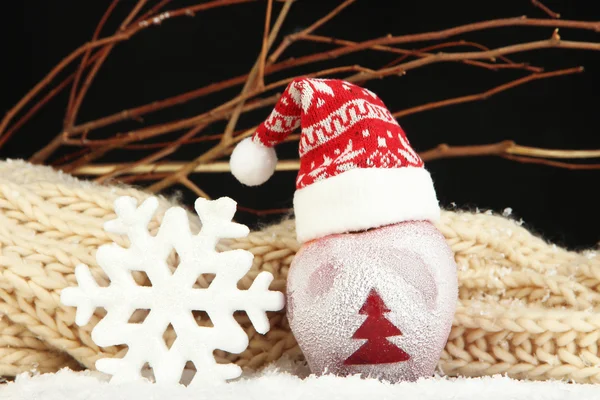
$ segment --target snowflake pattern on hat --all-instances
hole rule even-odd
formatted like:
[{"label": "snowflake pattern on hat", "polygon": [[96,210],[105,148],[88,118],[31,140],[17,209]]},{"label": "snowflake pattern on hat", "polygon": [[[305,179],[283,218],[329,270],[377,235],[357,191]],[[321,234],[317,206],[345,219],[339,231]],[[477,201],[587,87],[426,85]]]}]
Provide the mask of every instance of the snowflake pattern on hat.
[{"label": "snowflake pattern on hat", "polygon": [[[301,165],[296,183],[298,189],[354,168],[396,168],[404,166],[422,167],[423,163],[419,156],[413,151],[403,130],[383,103],[373,92],[344,81],[329,79],[317,79],[308,78],[294,80],[287,88],[266,121],[260,125],[253,137],[253,141],[269,147],[281,143],[288,135],[301,126],[302,130],[299,147]],[[362,144],[361,148],[353,150],[353,138]]]}]

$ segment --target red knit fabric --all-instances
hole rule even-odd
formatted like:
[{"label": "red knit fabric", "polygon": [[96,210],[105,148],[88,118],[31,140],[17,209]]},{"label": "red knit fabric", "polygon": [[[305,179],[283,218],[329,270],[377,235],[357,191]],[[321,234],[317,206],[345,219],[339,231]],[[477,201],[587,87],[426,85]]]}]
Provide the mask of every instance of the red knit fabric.
[{"label": "red knit fabric", "polygon": [[298,78],[290,83],[267,120],[262,123],[253,136],[253,140],[270,147],[282,142],[293,131],[301,126],[301,134],[299,146],[300,167],[295,188],[300,189],[316,182],[356,168],[384,168],[423,167],[423,162],[411,147],[405,133],[380,99],[371,91],[341,80],[304,78]]}]

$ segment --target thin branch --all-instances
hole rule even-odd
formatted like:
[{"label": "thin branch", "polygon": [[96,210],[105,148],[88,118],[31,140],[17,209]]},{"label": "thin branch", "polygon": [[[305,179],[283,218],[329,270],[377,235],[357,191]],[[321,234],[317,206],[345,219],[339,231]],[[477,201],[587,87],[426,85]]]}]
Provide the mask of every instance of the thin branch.
[{"label": "thin branch", "polygon": [[[69,128],[73,126],[75,121],[76,120],[84,98],[88,91],[91,84],[102,66],[116,44],[115,42],[107,45],[99,51],[101,54],[98,59],[90,70],[83,84],[80,89],[78,94],[68,110],[68,114],[65,123],[65,127]],[[135,17],[148,0],[138,0],[136,4],[121,24],[117,33],[125,31],[129,24]],[[86,53],[86,56],[89,52],[89,49]]]},{"label": "thin branch", "polygon": [[68,111],[68,115],[63,126],[67,129],[71,128],[76,120],[84,98],[92,82],[112,50],[116,44],[113,43],[106,46],[98,51],[100,55],[94,64],[81,87],[79,92],[71,106],[71,107]]},{"label": "thin branch", "polygon": [[[193,127],[199,124],[208,124],[225,119],[233,114],[232,106],[236,105],[242,100],[238,97],[211,110],[193,117],[163,124],[154,125],[125,133],[120,133],[109,139],[86,140],[78,139],[66,139],[63,143],[74,146],[78,146],[99,147],[116,145],[121,146],[137,141],[147,140],[162,135],[184,129]],[[242,111],[250,111],[275,104],[281,94],[277,93],[266,98],[249,102],[242,107]],[[250,95],[240,97],[243,99],[249,99]]]},{"label": "thin branch", "polygon": [[468,24],[439,31],[398,36],[387,36],[358,43],[353,46],[347,46],[325,52],[317,53],[302,57],[288,59],[273,66],[272,72],[276,72],[290,67],[290,65],[296,67],[320,61],[334,59],[341,56],[373,48],[373,46],[380,45],[388,45],[429,41],[447,39],[454,36],[472,32],[511,26],[551,27],[554,28],[568,28],[588,30],[600,32],[600,22],[593,22],[562,20],[528,19],[525,17],[516,17],[503,19],[491,20]]},{"label": "thin branch", "polygon": [[205,192],[195,184],[189,179],[187,177],[183,177],[179,179],[181,184],[182,184],[197,195],[197,196],[205,198],[210,200],[210,198],[206,192]]},{"label": "thin branch", "polygon": [[185,178],[200,165],[214,160],[222,155],[227,146],[224,142],[219,142],[218,144],[192,161],[181,165],[179,169],[161,180],[153,184],[146,189],[150,192],[158,192],[167,188],[178,182],[180,182]]},{"label": "thin branch", "polygon": [[[154,127],[154,129],[144,129],[137,132],[128,134],[126,138],[118,143],[111,141],[107,148],[86,155],[79,160],[67,167],[68,170],[79,167],[92,159],[97,158],[116,148],[121,144],[130,143],[136,140],[141,140],[140,135],[144,135],[144,139],[160,134],[202,123],[207,123],[201,119],[211,117],[216,113],[227,109],[233,101],[230,101],[203,115],[171,124],[165,131],[165,127]],[[251,73],[250,73],[242,94],[233,100],[238,103],[232,114],[229,122],[220,143],[207,153],[213,154],[211,150],[215,151],[216,156],[224,150],[232,142],[231,137],[237,121],[244,107],[244,102],[249,96],[243,92],[248,91],[252,84],[259,64],[259,60],[257,60]],[[274,41],[283,22],[291,6],[292,0],[287,0],[284,5],[272,30],[268,37],[267,48],[271,46]],[[261,106],[265,104],[273,104],[279,97],[279,93],[271,98],[264,101],[255,102],[252,106]],[[155,184],[155,186],[165,185],[169,186],[178,181],[178,179],[169,180],[165,178],[164,182]],[[184,172],[189,168],[182,168],[181,174],[175,174],[178,178],[188,175]],[[204,158],[200,157],[189,164],[206,162]],[[210,161],[209,157],[206,161]]]},{"label": "thin branch", "polygon": [[[10,129],[5,132],[5,135],[0,138],[0,149],[4,143],[10,139],[12,135],[26,123],[42,108],[52,99],[69,85],[76,75],[72,74],[65,79],[58,85],[50,91],[39,101],[24,114],[21,118],[11,125]],[[58,139],[56,142],[52,142],[47,146],[52,152],[59,147],[62,141],[60,136],[56,136],[55,140]],[[31,158],[30,161],[40,158],[44,160],[46,159],[45,154],[38,150]]]},{"label": "thin branch", "polygon": [[600,149],[596,150],[561,150],[545,149],[523,146],[513,146],[507,149],[507,153],[517,155],[522,155],[531,157],[542,158],[567,159],[573,159],[577,158],[581,159],[600,158]]},{"label": "thin branch", "polygon": [[7,113],[0,123],[0,148],[4,143],[5,141],[2,136],[5,132],[8,125],[15,115],[45,87],[68,65],[86,51],[91,48],[101,47],[101,46],[119,39],[121,40],[125,40],[125,35],[117,35],[105,39],[101,39],[94,42],[87,43],[76,50],[62,60],[37,84],[12,108]]},{"label": "thin branch", "polygon": [[324,16],[316,21],[308,27],[301,31],[291,35],[286,36],[283,40],[279,46],[271,55],[268,60],[268,66],[274,63],[291,43],[296,40],[300,37],[305,36],[313,32],[321,26],[332,19],[340,13],[344,9],[348,6],[355,2],[357,0],[345,0],[344,2]]},{"label": "thin branch", "polygon": [[556,19],[560,18],[560,14],[553,11],[538,0],[531,0],[532,5],[540,9],[544,12],[550,17]]},{"label": "thin branch", "polygon": [[[68,121],[72,120],[71,116],[81,76],[87,64],[92,52],[92,49],[88,49],[84,54],[76,72],[73,84],[70,92],[66,115],[64,123],[65,126],[70,125]],[[113,0],[100,20],[92,36],[92,42],[97,40],[106,22],[112,13],[118,3],[119,0]]]},{"label": "thin branch", "polygon": [[[51,90],[11,126],[0,139],[0,148],[7,141],[26,123],[41,109],[52,99],[59,93],[61,92],[73,81],[75,74],[73,73],[66,78],[59,84]],[[60,135],[57,135],[48,145],[38,151],[28,160],[33,163],[40,163],[48,158],[62,143],[62,139]],[[97,53],[89,59],[86,67],[96,60],[99,54]]]},{"label": "thin branch", "polygon": [[140,11],[147,2],[147,0],[138,0],[138,1],[132,10],[121,24],[119,29],[124,32],[129,26],[129,25],[134,18],[138,15]]},{"label": "thin branch", "polygon": [[56,160],[50,163],[50,165],[54,166],[58,166],[76,158],[80,157],[90,152],[90,148],[85,148],[85,147],[60,157]]},{"label": "thin branch", "polygon": [[[89,87],[113,47],[144,29],[175,17],[193,16],[195,12],[221,6],[245,3],[256,0],[216,0],[159,13],[172,0],[156,0],[156,4],[139,16],[148,0],[137,0],[115,35],[98,40],[102,29],[118,0],[114,0],[97,26],[91,41],[77,49],[63,60],[14,107],[9,111],[0,123],[0,147],[26,121],[51,98],[69,83],[60,84],[13,125],[11,120],[20,114],[23,107],[37,96],[71,63],[81,57],[76,72],[64,81],[74,82],[69,100],[63,132],[34,156],[45,160],[62,145],[78,146],[77,151],[62,158],[57,164],[67,172],[97,176],[100,183],[115,178],[123,182],[150,181],[149,191],[157,192],[176,184],[181,184],[198,195],[207,196],[189,177],[193,172],[223,172],[229,170],[229,164],[222,160],[231,153],[235,144],[254,133],[256,127],[239,130],[236,126],[241,114],[277,102],[279,94],[264,98],[268,91],[288,84],[296,76],[278,77],[276,82],[265,84],[265,77],[291,68],[333,59],[359,51],[372,50],[402,55],[391,64],[375,70],[356,65],[337,67],[316,72],[307,76],[353,75],[342,79],[357,82],[404,74],[409,70],[440,62],[459,62],[489,69],[524,69],[534,73],[480,93],[430,103],[397,112],[395,116],[400,117],[445,106],[486,99],[498,93],[532,81],[581,72],[581,67],[543,73],[541,68],[513,62],[506,55],[545,48],[563,48],[589,50],[600,50],[599,43],[561,41],[557,28],[585,29],[600,32],[600,22],[507,18],[468,24],[438,31],[398,36],[388,36],[360,42],[355,42],[314,35],[315,31],[336,16],[355,0],[347,0],[302,31],[285,37],[273,53],[269,53],[293,1],[286,0],[274,25],[270,28],[273,0],[267,0],[261,48],[252,69],[249,73],[153,103],[143,105],[76,126],[77,115]],[[488,145],[454,147],[444,144],[422,153],[422,158],[427,161],[451,157],[496,156],[524,163],[535,163],[570,169],[600,169],[599,164],[574,164],[553,159],[600,158],[600,150],[563,150],[541,149],[517,145],[512,140]],[[213,109],[192,117],[94,139],[96,129],[122,120],[138,118],[143,115],[238,85],[243,85],[240,94]],[[462,34],[508,26],[552,27],[556,29],[551,39],[490,49],[480,44],[461,40],[436,44],[415,50],[394,47],[401,44],[446,39]],[[291,44],[300,39],[337,45],[335,49],[278,62],[279,58]],[[219,141],[191,162],[164,162],[166,158],[182,146],[209,140]],[[122,149],[153,150],[124,164],[88,164],[110,152]],[[197,137],[203,129],[213,122],[229,118],[223,134]],[[299,160],[282,160],[277,165],[277,170],[294,171],[299,167]],[[440,53],[431,52],[457,46],[471,46],[479,51]],[[159,143],[149,140],[175,132],[179,135]],[[547,12],[553,12],[536,0],[531,3]],[[288,140],[298,140],[299,134],[289,135]],[[263,215],[270,211],[248,210]],[[90,65],[86,79],[82,75]],[[61,161],[70,163],[60,166]]]},{"label": "thin branch", "polygon": [[583,67],[577,67],[543,73],[535,73],[495,87],[484,92],[480,93],[457,97],[439,101],[431,102],[421,105],[398,111],[392,114],[396,118],[401,118],[410,115],[438,108],[459,104],[488,99],[494,95],[499,93],[532,81],[583,72]]},{"label": "thin branch", "polygon": [[65,137],[70,137],[74,135],[104,127],[127,119],[134,119],[146,114],[169,107],[181,104],[194,99],[200,97],[226,89],[242,83],[247,79],[248,75],[242,75],[240,76],[206,86],[180,95],[150,103],[145,105],[129,109],[92,121],[76,126],[71,129],[64,131]]},{"label": "thin branch", "polygon": [[[167,147],[174,142],[168,141],[163,142],[151,143],[131,144],[123,147],[124,150],[147,150]],[[222,132],[218,134],[205,135],[198,137],[193,138],[186,140],[181,143],[182,145],[202,143],[203,142],[220,140],[222,136]],[[288,135],[283,142],[293,141],[298,140],[298,135]],[[234,137],[235,137],[246,130],[234,132]]]},{"label": "thin branch", "polygon": [[[228,80],[213,84],[207,86],[184,94],[131,109],[125,110],[115,114],[74,127],[70,130],[64,132],[65,137],[68,138],[75,134],[93,130],[127,119],[131,119],[164,108],[184,103],[195,98],[199,97],[223,90],[244,82],[248,77],[248,75],[243,75]],[[329,69],[306,75],[314,77],[331,75],[342,72],[363,71],[367,72],[373,70],[354,65],[356,66],[345,66]],[[271,90],[289,83],[294,77],[288,79],[279,81],[268,85],[261,91],[264,92]],[[243,99],[247,99],[254,96],[259,93],[252,93],[249,95],[240,97],[231,100],[228,104],[235,104]],[[192,122],[190,126],[195,125]]]},{"label": "thin branch", "polygon": [[131,169],[141,165],[152,163],[170,155],[179,149],[181,145],[201,131],[206,125],[199,125],[186,133],[176,140],[170,143],[162,149],[143,158],[138,161],[131,164],[126,164],[96,179],[97,183],[103,183],[120,175],[128,173]]},{"label": "thin branch", "polygon": [[142,21],[148,19],[151,15],[155,15],[156,13],[162,9],[172,1],[173,0],[161,0],[160,2],[155,5],[146,12],[139,17],[134,23],[134,24],[138,24]]},{"label": "thin branch", "polygon": [[[130,145],[126,144],[147,139],[201,123],[206,125],[228,116],[232,111],[227,110],[228,106],[234,105],[240,99],[239,97],[206,113],[188,119],[175,122],[176,125],[168,125],[164,124],[133,131],[123,135],[118,135],[114,138],[102,140],[94,140],[80,141],[64,140],[64,144],[79,146],[85,145],[89,147],[97,147],[91,153],[87,153],[78,161],[63,167],[67,172],[96,159],[115,149],[121,148],[128,149],[149,149],[167,146],[167,142],[159,143]],[[355,65],[338,67],[306,75],[311,77],[328,76],[344,72],[371,72],[372,70]],[[271,97],[251,102],[244,106],[241,112],[245,112],[276,103],[281,95],[277,93]],[[194,143],[213,140],[222,140],[223,134],[200,137],[184,143]],[[286,85],[294,79],[293,77],[278,81],[268,85],[263,89],[266,91]],[[242,98],[249,98],[252,93]]]},{"label": "thin branch", "polygon": [[253,2],[258,0],[216,0],[214,1],[205,3],[168,12],[156,17],[151,18],[141,21],[127,30],[109,37],[86,43],[75,50],[58,63],[54,68],[8,111],[0,123],[0,146],[3,144],[2,137],[9,123],[22,108],[28,103],[58,75],[67,66],[89,49],[100,47],[110,44],[127,40],[132,36],[142,30],[152,25],[161,23],[164,19],[192,15],[196,12],[224,6],[242,3]]},{"label": "thin branch", "polygon": [[522,163],[527,163],[544,165],[549,166],[566,169],[573,170],[600,170],[600,164],[578,164],[548,160],[538,158],[518,156],[504,154],[500,157],[510,160],[515,161]]},{"label": "thin branch", "polygon": [[[369,79],[380,78],[384,76],[401,73],[409,69],[413,69],[421,66],[438,62],[448,61],[466,58],[490,58],[502,55],[540,48],[556,47],[600,50],[600,44],[594,43],[561,41],[552,38],[547,40],[527,43],[510,46],[488,51],[459,53],[442,53],[412,61],[390,68],[372,72],[361,72],[346,79],[349,81],[363,81]],[[135,134],[139,135],[143,134],[147,137],[183,128],[190,125],[190,120],[194,120],[194,124],[207,121],[202,121],[203,116],[190,119],[148,128],[140,130]],[[87,161],[88,162],[94,157],[98,157],[106,153],[106,151],[116,148],[120,145],[134,141],[134,135],[124,139],[118,144],[114,143],[109,145],[108,149],[84,156],[80,162],[70,166],[69,170],[78,167]],[[167,181],[168,178],[163,180],[170,185],[176,182],[176,179]],[[223,153],[227,146],[219,149],[219,154]],[[200,163],[207,162],[203,159]],[[198,162],[196,160],[191,163]],[[222,143],[225,143],[222,138]],[[157,185],[154,188],[161,186]]]},{"label": "thin branch", "polygon": [[[518,18],[506,19],[486,21],[436,32],[430,32],[421,34],[392,37],[385,37],[330,51],[297,58],[289,59],[276,64],[266,66],[265,73],[274,73],[310,63],[338,57],[342,55],[371,48],[375,46],[391,44],[415,42],[419,41],[441,39],[467,32],[514,25],[519,26],[527,25],[532,26],[549,26],[548,21],[566,27],[600,31],[600,22],[586,22],[561,20],[554,21]],[[179,104],[225,89],[247,82],[248,74],[239,76],[169,98],[119,112],[75,127],[65,132],[67,136],[102,127],[127,119],[136,117]]]},{"label": "thin branch", "polygon": [[[222,140],[223,143],[229,142],[242,111],[246,98],[243,98],[253,92],[260,91],[255,88],[255,84],[257,81],[257,76],[259,71],[262,54],[261,54],[253,66],[250,72],[240,95],[241,99],[235,108],[228,122]],[[268,36],[266,43],[266,47],[262,52],[268,52],[279,32],[279,30],[283,22],[289,11],[292,1],[288,0],[284,5],[277,19],[277,22]]]},{"label": "thin branch", "polygon": [[[180,169],[184,164],[184,162],[165,162],[160,164],[156,163],[142,164],[134,166],[132,164],[128,172],[130,174],[138,175],[151,173],[168,175]],[[122,164],[113,164],[108,163],[104,164],[89,164],[76,169],[71,173],[74,175],[99,176],[109,174],[122,166]],[[229,166],[229,162],[209,162],[211,163],[200,164],[192,171],[195,173],[213,173],[230,172]],[[281,160],[277,163],[276,171],[294,171],[298,170],[299,164],[299,160]]]},{"label": "thin branch", "polygon": [[286,208],[270,209],[260,210],[246,207],[238,205],[236,209],[241,212],[244,212],[252,214],[258,216],[262,216],[278,214],[287,214],[293,212],[293,208]]},{"label": "thin branch", "polygon": [[503,47],[488,51],[457,53],[442,53],[404,63],[396,66],[382,69],[371,73],[361,72],[345,79],[351,82],[384,77],[390,75],[403,74],[412,69],[435,63],[468,59],[491,59],[503,55],[529,51],[538,49],[551,48],[560,48],[600,51],[600,43],[565,41],[558,40],[553,37],[549,39],[519,44]]},{"label": "thin branch", "polygon": [[[439,44],[416,50],[409,50],[388,46],[373,46],[372,50],[401,54],[402,56],[382,67],[387,68],[396,65],[401,61],[411,56],[422,57],[433,56],[427,51],[438,49],[459,46],[470,46],[485,50],[490,50],[487,47],[473,42],[467,42],[461,41],[448,42]],[[498,57],[505,60],[506,64],[498,64],[484,63],[479,61],[467,60],[458,60],[465,64],[481,67],[492,70],[505,69],[519,69],[528,70],[534,72],[540,72],[542,69],[538,67],[532,67],[523,63],[515,63],[502,56]],[[324,42],[344,46],[354,46],[360,44],[356,42],[321,36],[307,35],[299,39],[317,42]]]},{"label": "thin branch", "polygon": [[158,192],[169,187],[180,180],[183,177],[187,177],[197,166],[211,161],[223,155],[230,145],[232,145],[238,142],[254,133],[256,127],[253,127],[235,138],[232,139],[231,143],[224,142],[222,141],[212,148],[192,161],[186,164],[169,176],[164,178],[163,179],[147,188],[148,191],[153,192]]},{"label": "thin branch", "polygon": [[265,18],[265,22],[262,45],[258,68],[257,88],[261,88],[264,87],[264,75],[265,63],[268,50],[268,42],[270,23],[271,19],[272,7],[273,0],[268,0],[266,14]]},{"label": "thin branch", "polygon": [[[172,145],[173,141],[162,141],[164,142],[144,143],[135,143],[123,146],[122,148],[125,150],[144,150],[159,149],[167,147]],[[182,145],[195,144],[210,141],[216,141],[221,140],[223,134],[213,134],[209,135],[204,135],[185,140],[180,144]]]},{"label": "thin branch", "polygon": [[[589,158],[596,158],[600,157],[600,150],[576,150],[578,151],[567,150],[533,149],[518,145],[511,141],[505,141],[494,144],[486,145],[460,146],[453,147],[446,144],[440,144],[435,148],[419,154],[424,161],[429,161],[437,159],[476,156],[499,156],[511,160],[524,163],[531,163],[569,169],[600,169],[600,164],[578,164],[554,161],[536,157],[537,152],[548,154],[553,154],[555,158],[574,158],[582,158],[581,153],[587,153]],[[514,153],[526,154],[528,156],[515,156]]]},{"label": "thin branch", "polygon": [[181,7],[183,8],[168,11],[158,15],[150,15],[147,19],[140,21],[135,25],[132,25],[127,31],[132,35],[145,28],[152,25],[160,25],[166,20],[184,16],[193,17],[197,12],[209,10],[210,9],[257,1],[258,0],[214,0],[212,1],[204,2],[193,6]]},{"label": "thin branch", "polygon": [[[552,38],[547,40],[524,43],[500,48],[488,51],[456,53],[441,53],[411,61],[392,67],[374,71],[362,71],[345,79],[350,82],[363,81],[380,78],[391,75],[402,74],[409,70],[435,63],[468,59],[489,59],[503,55],[534,50],[544,48],[561,48],[595,50],[600,50],[600,43],[562,41]],[[213,114],[217,114],[216,109],[220,112],[232,103],[238,104],[254,94],[243,94],[212,111],[188,119],[146,128],[130,133],[124,138],[119,140],[121,145],[136,140],[147,139],[154,136],[192,126],[198,123],[205,122]],[[232,133],[233,128],[228,125]],[[230,140],[224,136],[224,140]],[[108,143],[114,143],[113,139]],[[78,144],[74,142],[70,144]]]},{"label": "thin branch", "polygon": [[[520,162],[522,157],[527,158],[523,162],[536,163],[565,168],[577,166],[573,169],[600,169],[600,164],[577,164],[554,162],[545,158],[560,159],[591,159],[600,158],[600,149],[594,150],[574,150],[544,149],[518,145],[512,141],[508,140],[496,143],[484,145],[452,146],[441,144],[432,149],[419,153],[420,157],[425,161],[431,161],[439,159],[481,156],[500,156]],[[167,162],[169,163],[138,165],[129,170],[129,174],[170,174],[181,169],[184,163],[178,162]],[[76,175],[102,175],[110,173],[120,166],[113,164],[97,164],[84,166],[72,172]],[[191,172],[200,173],[217,173],[230,172],[230,166],[228,162],[212,162],[197,165]],[[300,164],[299,160],[280,160],[276,166],[276,171],[298,171]],[[582,165],[586,167],[577,167]]]},{"label": "thin branch", "polygon": [[[523,63],[516,63],[510,59],[504,56],[497,57],[505,63],[484,63],[476,61],[469,61],[470,65],[480,66],[491,70],[506,69],[521,69],[533,72],[542,72],[543,68],[533,66]],[[438,50],[444,48],[459,46],[468,46],[477,48],[484,51],[489,51],[490,49],[485,46],[475,42],[460,40],[461,41],[447,42],[425,47],[414,52],[417,54],[425,54],[433,50]],[[391,67],[396,65],[408,58],[412,54],[405,54],[387,64],[383,68]]]}]

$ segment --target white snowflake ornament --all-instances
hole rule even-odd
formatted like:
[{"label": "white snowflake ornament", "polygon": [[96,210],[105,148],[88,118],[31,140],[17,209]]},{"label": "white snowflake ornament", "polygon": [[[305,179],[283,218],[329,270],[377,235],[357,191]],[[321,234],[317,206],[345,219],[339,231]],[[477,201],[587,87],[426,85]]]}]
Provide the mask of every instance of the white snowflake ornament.
[{"label": "white snowflake ornament", "polygon": [[[215,349],[238,354],[248,347],[248,336],[234,318],[233,312],[244,310],[258,333],[264,334],[271,328],[265,311],[279,311],[285,306],[283,293],[267,289],[274,278],[269,272],[260,272],[248,290],[239,290],[236,283],[246,275],[252,265],[253,255],[246,250],[216,251],[215,246],[220,239],[245,237],[249,232],[246,226],[231,222],[236,210],[236,202],[226,197],[211,201],[200,198],[195,202],[195,209],[202,223],[201,231],[195,235],[191,233],[186,211],[179,207],[171,207],[166,213],[156,236],[150,235],[147,227],[158,207],[158,200],[151,196],[138,207],[136,199],[124,196],[115,201],[116,219],[105,223],[105,231],[128,235],[131,244],[127,249],[114,243],[102,246],[97,250],[96,260],[110,279],[109,287],[98,287],[87,265],[77,265],[75,273],[79,286],[62,289],[61,300],[64,305],[77,307],[76,323],[81,326],[87,324],[98,306],[105,308],[107,313],[92,330],[91,338],[98,346],[127,345],[129,349],[123,358],[103,358],[95,363],[99,371],[112,375],[111,382],[123,382],[143,379],[141,371],[146,362],[152,367],[156,382],[178,384],[187,361],[192,361],[197,371],[189,385],[224,382],[241,376],[241,368],[234,364],[217,364],[213,355]],[[193,309],[206,311],[214,327],[199,326],[192,314]],[[131,271],[144,271],[151,282],[151,287],[138,286],[132,276]],[[194,288],[197,278],[203,274],[216,274],[208,289]],[[151,310],[142,324],[129,323],[130,316],[138,309]],[[180,263],[172,274],[166,261],[173,249],[179,254]],[[171,347],[167,348],[163,335],[171,323],[177,336]]]}]

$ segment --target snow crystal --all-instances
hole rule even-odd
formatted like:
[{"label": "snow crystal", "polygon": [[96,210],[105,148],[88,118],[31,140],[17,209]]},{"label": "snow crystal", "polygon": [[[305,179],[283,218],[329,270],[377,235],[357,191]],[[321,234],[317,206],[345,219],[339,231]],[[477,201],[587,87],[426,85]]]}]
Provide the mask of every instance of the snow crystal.
[{"label": "snow crystal", "polygon": [[511,209],[513,208],[508,207],[504,209],[502,215],[503,217],[507,218],[511,215],[513,210]]},{"label": "snow crystal", "polygon": [[[99,247],[96,255],[98,263],[109,277],[111,284],[107,287],[98,286],[86,265],[77,265],[75,273],[79,287],[64,288],[61,294],[63,304],[77,307],[76,322],[79,326],[87,324],[97,307],[104,307],[108,313],[92,330],[91,339],[99,346],[128,345],[127,354],[122,358],[108,358],[97,360],[97,370],[113,375],[114,382],[124,382],[142,379],[141,368],[145,361],[149,363],[158,383],[178,383],[186,363],[191,360],[198,371],[190,385],[196,386],[209,382],[221,382],[239,377],[241,370],[236,364],[217,364],[212,353],[216,349],[239,354],[248,347],[248,336],[233,317],[234,310],[244,310],[258,333],[265,334],[270,328],[266,311],[280,311],[284,305],[283,293],[267,290],[274,277],[268,272],[260,272],[248,290],[238,290],[237,283],[252,266],[253,254],[245,250],[214,251],[219,240],[246,236],[249,231],[246,226],[231,222],[237,203],[226,197],[211,202],[200,197],[194,205],[203,227],[196,236],[191,233],[187,214],[182,207],[172,207],[166,212],[156,237],[150,234],[147,227],[158,207],[157,197],[150,197],[138,207],[135,198],[123,196],[114,201],[117,219],[106,222],[105,228],[108,232],[127,235],[132,243],[128,249],[113,243]],[[199,326],[192,315],[191,310],[207,311],[214,327]],[[137,286],[130,271],[144,271],[151,281],[152,287]],[[215,278],[207,289],[193,288],[200,274],[215,274]],[[138,309],[151,311],[141,324],[127,323],[132,314]],[[173,274],[165,260],[174,248],[181,260]],[[178,336],[168,349],[163,335],[170,323]]]}]

